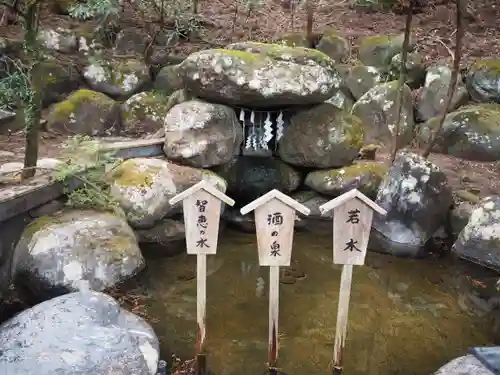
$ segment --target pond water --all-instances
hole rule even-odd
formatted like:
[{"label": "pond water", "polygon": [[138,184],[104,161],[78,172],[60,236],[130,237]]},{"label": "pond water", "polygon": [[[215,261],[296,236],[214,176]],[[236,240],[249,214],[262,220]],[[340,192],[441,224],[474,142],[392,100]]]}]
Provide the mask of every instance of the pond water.
[{"label": "pond water", "polygon": [[[460,271],[450,261],[404,260],[369,252],[365,266],[355,267],[354,271],[344,365],[344,373],[350,375],[414,375],[430,375],[446,362],[465,353],[469,346],[490,344],[491,322],[464,309],[458,284]],[[259,375],[266,371],[268,327],[268,267],[258,267],[255,235],[227,230],[221,233],[217,256],[208,256],[207,303],[207,348],[209,367],[217,375]],[[327,234],[295,233],[292,267],[284,271],[280,290],[279,353],[278,366],[289,375],[330,373],[341,268],[332,264],[332,236]],[[163,357],[168,359],[173,350],[179,357],[192,358],[196,337],[196,256],[180,255],[176,257],[149,260],[147,270],[139,279],[150,295],[148,313],[158,319],[154,327],[161,340]]]}]

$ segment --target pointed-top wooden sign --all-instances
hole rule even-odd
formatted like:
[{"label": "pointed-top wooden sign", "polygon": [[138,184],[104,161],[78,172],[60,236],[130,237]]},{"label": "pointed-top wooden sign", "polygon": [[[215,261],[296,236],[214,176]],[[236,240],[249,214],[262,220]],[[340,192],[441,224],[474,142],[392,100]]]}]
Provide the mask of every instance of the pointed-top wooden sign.
[{"label": "pointed-top wooden sign", "polygon": [[221,207],[222,202],[227,204],[233,206],[235,202],[211,184],[204,180],[198,183],[170,199],[169,204],[174,205],[182,200],[183,204],[183,209],[185,228],[186,245],[188,254],[216,254]]},{"label": "pointed-top wooden sign", "polygon": [[254,210],[257,239],[259,259],[260,266],[270,266],[269,283],[269,331],[268,364],[270,373],[275,375],[278,352],[278,329],[279,307],[279,266],[290,266],[296,211],[309,216],[310,210],[290,197],[275,189],[258,198],[239,210],[243,216]]},{"label": "pointed-top wooden sign", "polygon": [[206,334],[205,322],[206,310],[206,280],[207,276],[206,255],[211,254],[216,254],[218,239],[220,217],[222,202],[232,206],[236,203],[230,198],[206,181],[202,181],[191,187],[169,200],[170,205],[174,205],[182,200],[183,208],[187,254],[197,254],[197,313],[198,335],[196,349],[197,355],[198,373],[205,373],[205,358],[202,353]]},{"label": "pointed-top wooden sign", "polygon": [[318,208],[323,215],[333,209],[333,235],[334,239],[333,254],[333,263],[339,264],[364,265],[373,216],[373,211],[386,216],[386,211],[356,189],[354,189],[338,197],[333,199]]},{"label": "pointed-top wooden sign", "polygon": [[341,277],[334,347],[334,365],[332,373],[336,375],[341,374],[343,367],[342,360],[347,330],[348,314],[352,277],[353,265],[364,265],[374,211],[382,215],[387,215],[386,211],[356,189],[354,189],[318,207],[323,215],[333,209],[333,263],[343,265]]},{"label": "pointed-top wooden sign", "polygon": [[290,266],[294,227],[295,221],[295,211],[298,211],[305,215],[311,213],[309,209],[288,196],[279,191],[274,189],[245,206],[239,211],[244,215],[255,210],[255,221],[259,255],[259,264],[262,266]]}]

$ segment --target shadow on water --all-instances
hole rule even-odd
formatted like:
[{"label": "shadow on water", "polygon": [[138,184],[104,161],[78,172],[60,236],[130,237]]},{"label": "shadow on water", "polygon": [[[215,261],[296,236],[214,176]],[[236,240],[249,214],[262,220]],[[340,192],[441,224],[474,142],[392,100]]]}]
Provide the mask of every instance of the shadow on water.
[{"label": "shadow on water", "polygon": [[[446,362],[465,353],[468,347],[475,345],[487,345],[490,326],[487,320],[465,312],[460,308],[456,277],[457,269],[450,263],[398,259],[369,252],[366,265],[354,270],[344,368],[347,375],[429,375]],[[209,366],[216,375],[260,375],[266,369],[268,317],[267,281],[268,267],[258,267],[255,235],[239,233],[227,230],[221,233],[218,254],[208,258],[207,303],[207,347]],[[279,365],[288,375],[327,374],[332,356],[341,267],[332,265],[332,235],[316,235],[296,233],[293,254],[295,268],[285,276],[280,288],[280,342]],[[181,255],[148,262],[148,270],[141,276],[141,282],[146,288],[150,297],[149,313],[160,321],[154,327],[161,340],[164,358],[173,351],[181,357],[193,357],[196,334],[196,303],[195,256]]]}]

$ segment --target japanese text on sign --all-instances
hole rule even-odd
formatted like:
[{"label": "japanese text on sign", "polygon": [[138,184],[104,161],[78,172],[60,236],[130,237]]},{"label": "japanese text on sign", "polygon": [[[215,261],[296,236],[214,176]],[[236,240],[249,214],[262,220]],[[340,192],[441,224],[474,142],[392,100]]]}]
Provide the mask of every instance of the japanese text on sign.
[{"label": "japanese text on sign", "polygon": [[199,229],[200,239],[196,241],[196,247],[204,248],[204,247],[208,248],[210,247],[207,241],[206,235],[207,231],[208,223],[206,215],[204,213],[206,212],[208,201],[206,200],[199,200],[199,198],[196,202],[196,206],[198,209],[197,228]]},{"label": "japanese text on sign", "polygon": [[[345,223],[349,223],[354,225],[359,223],[360,219],[359,214],[360,214],[360,210],[356,208],[357,209],[349,210],[348,213],[348,217]],[[351,237],[347,243],[345,243],[344,251],[356,251],[361,252],[361,250],[355,245],[359,242],[353,239]]]},{"label": "japanese text on sign", "polygon": [[[276,212],[272,214],[269,214],[267,218],[267,222],[269,226],[274,225],[272,226],[278,227],[282,225],[283,223],[283,216],[281,212]],[[275,257],[277,256],[281,256],[280,252],[281,248],[280,244],[275,240],[274,240],[270,246],[270,255]],[[274,228],[276,229],[271,232],[271,237],[275,237],[279,236],[278,228]]]}]

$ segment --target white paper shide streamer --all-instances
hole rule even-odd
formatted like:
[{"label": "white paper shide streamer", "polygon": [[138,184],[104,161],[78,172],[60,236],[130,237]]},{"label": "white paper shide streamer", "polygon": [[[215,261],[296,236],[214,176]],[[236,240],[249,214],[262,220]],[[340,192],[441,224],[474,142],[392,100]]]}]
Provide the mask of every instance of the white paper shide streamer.
[{"label": "white paper shide streamer", "polygon": [[279,141],[283,136],[284,127],[283,112],[280,111],[280,112],[276,120],[276,140]]}]

